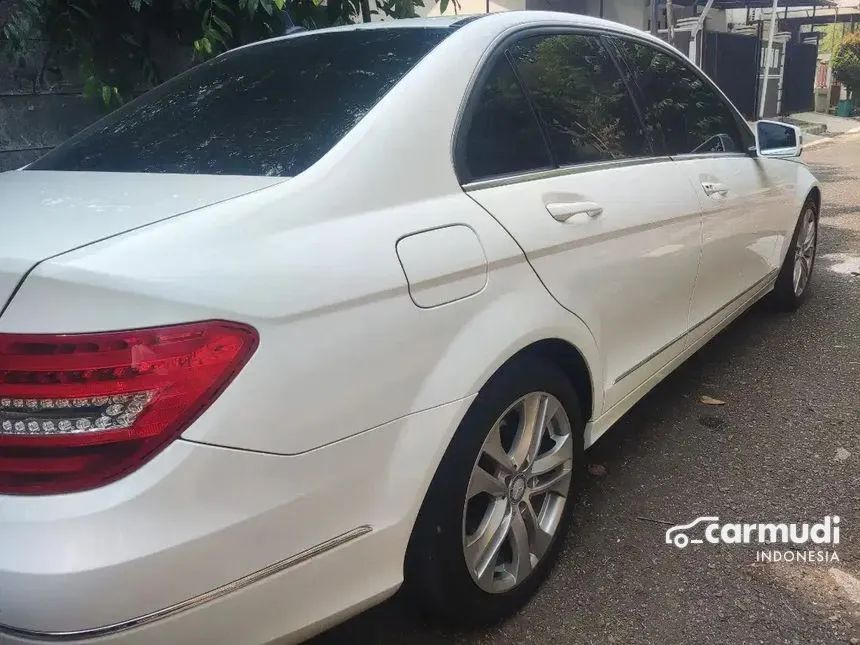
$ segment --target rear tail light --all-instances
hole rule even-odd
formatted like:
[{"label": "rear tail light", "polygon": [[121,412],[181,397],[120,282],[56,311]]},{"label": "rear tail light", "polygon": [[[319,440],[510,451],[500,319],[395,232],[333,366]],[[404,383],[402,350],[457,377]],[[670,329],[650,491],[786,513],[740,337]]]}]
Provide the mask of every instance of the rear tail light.
[{"label": "rear tail light", "polygon": [[58,494],[84,490],[110,483],[141,466],[174,439],[209,406],[249,359],[259,342],[254,328],[218,320],[159,328],[92,334],[48,335],[0,334],[0,494]]}]

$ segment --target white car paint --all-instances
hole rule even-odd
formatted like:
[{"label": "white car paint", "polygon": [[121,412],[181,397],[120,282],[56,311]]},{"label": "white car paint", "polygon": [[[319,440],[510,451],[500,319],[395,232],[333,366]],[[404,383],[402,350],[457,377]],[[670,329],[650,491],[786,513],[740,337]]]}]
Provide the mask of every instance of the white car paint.
[{"label": "white car paint", "polygon": [[35,171],[15,171],[0,174],[0,191],[4,197],[0,216],[4,217],[0,239],[0,307],[9,298],[24,273],[40,261],[71,249],[176,215],[281,182],[284,178],[212,176],[156,176],[129,173],[95,174],[64,174]]},{"label": "white car paint", "polygon": [[[741,195],[712,206],[698,195],[695,181],[702,173],[729,182],[737,171],[667,160],[543,181],[543,203],[521,185],[461,188],[452,165],[452,141],[466,93],[488,50],[506,34],[529,25],[574,25],[639,34],[619,25],[575,15],[513,12],[484,17],[457,31],[434,50],[316,164],[289,181],[251,177],[129,176],[23,171],[0,176],[3,204],[22,218],[2,221],[0,297],[20,286],[0,318],[0,333],[68,333],[126,329],[218,318],[250,324],[260,332],[260,348],[227,389],[177,440],[135,472],[101,488],[73,494],[36,497],[0,496],[0,632],[7,643],[30,643],[44,637],[85,644],[99,634],[111,643],[261,643],[280,636],[293,643],[392,594],[402,582],[404,553],[421,502],[443,453],[477,391],[505,361],[534,342],[554,338],[577,350],[587,366],[592,392],[585,443],[590,445],[641,396],[773,284],[766,280],[783,256],[801,205],[817,183],[802,165],[792,160],[754,159],[774,181],[766,186],[747,175],[730,186]],[[574,200],[599,203],[603,214],[560,224],[545,206]],[[690,334],[695,314],[719,314]],[[414,129],[415,105],[422,105],[423,127]],[[719,222],[739,224],[727,233]]]},{"label": "white car paint", "polygon": [[[678,165],[686,172],[697,192],[704,214],[702,233],[702,256],[697,279],[697,285],[691,305],[691,319],[694,324],[704,321],[717,309],[778,270],[783,255],[777,256],[777,246],[793,232],[781,205],[793,202],[799,164],[792,161],[755,158],[740,154],[718,158],[695,158],[691,155],[677,161]],[[707,195],[702,189],[702,182],[720,182],[728,189],[726,193]]]},{"label": "white car paint", "polygon": [[[587,326],[601,350],[601,368],[592,374],[602,374],[607,407],[629,394],[634,379],[615,384],[624,373],[639,364],[650,356],[654,363],[665,363],[679,353],[676,347],[653,355],[686,332],[688,310],[700,254],[701,211],[697,200],[682,171],[668,157],[651,159],[651,163],[605,168],[595,163],[585,172],[531,182],[484,188],[480,182],[467,193],[494,215],[520,244],[548,290]],[[604,211],[599,215],[560,223],[547,212],[546,203],[567,203],[596,202]],[[666,192],[664,181],[678,188]],[[639,332],[630,333],[633,320]]]},{"label": "white car paint", "polygon": [[452,225],[411,234],[399,240],[396,247],[397,254],[408,283],[410,296],[417,307],[428,308],[443,305],[476,294],[487,285],[488,264],[480,239],[473,229],[463,225]]}]

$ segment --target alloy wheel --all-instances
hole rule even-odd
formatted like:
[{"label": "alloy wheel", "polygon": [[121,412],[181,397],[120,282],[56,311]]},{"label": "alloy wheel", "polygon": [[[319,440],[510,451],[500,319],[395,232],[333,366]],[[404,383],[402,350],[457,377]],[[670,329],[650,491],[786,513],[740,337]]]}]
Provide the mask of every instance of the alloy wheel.
[{"label": "alloy wheel", "polygon": [[801,227],[796,241],[793,274],[793,283],[795,296],[800,296],[806,288],[811,275],[816,250],[817,232],[814,209],[808,206],[804,212]]},{"label": "alloy wheel", "polygon": [[464,507],[463,528],[463,548],[466,564],[475,583],[487,593],[501,593],[516,587],[530,575],[548,550],[560,524],[567,501],[573,469],[573,439],[571,423],[564,408],[557,398],[545,392],[533,392],[522,397],[509,407],[494,424],[484,442],[471,474]]}]

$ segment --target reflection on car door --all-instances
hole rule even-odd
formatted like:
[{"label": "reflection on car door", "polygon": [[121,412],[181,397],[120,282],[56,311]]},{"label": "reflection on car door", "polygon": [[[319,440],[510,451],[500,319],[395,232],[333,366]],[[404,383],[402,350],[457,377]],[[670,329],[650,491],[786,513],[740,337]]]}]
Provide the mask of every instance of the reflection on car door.
[{"label": "reflection on car door", "polygon": [[667,153],[677,161],[696,191],[703,210],[702,258],[691,304],[690,321],[694,331],[691,343],[703,336],[721,320],[719,313],[731,314],[733,308],[728,303],[740,304],[775,276],[782,233],[787,190],[794,191],[761,160],[749,155],[749,148],[754,145],[753,135],[737,113],[703,75],[681,58],[641,41],[620,38],[613,40],[634,79],[646,126]]},{"label": "reflection on car door", "polygon": [[700,253],[701,214],[697,197],[680,167],[665,156],[655,156],[626,85],[605,45],[598,36],[570,33],[526,36],[509,45],[504,55],[498,54],[471,99],[458,142],[458,173],[469,195],[494,216],[518,241],[539,277],[558,302],[583,320],[595,336],[604,358],[605,405],[612,405],[681,351],[688,322],[688,309]]}]

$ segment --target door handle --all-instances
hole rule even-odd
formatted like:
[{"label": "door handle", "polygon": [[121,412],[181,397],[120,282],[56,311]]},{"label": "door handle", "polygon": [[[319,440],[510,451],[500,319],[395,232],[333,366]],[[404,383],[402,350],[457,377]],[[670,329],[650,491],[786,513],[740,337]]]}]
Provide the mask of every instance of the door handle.
[{"label": "door handle", "polygon": [[570,222],[575,218],[581,221],[583,216],[592,219],[600,216],[603,212],[603,208],[598,204],[594,202],[562,202],[546,204],[546,208],[553,218],[562,223]]},{"label": "door handle", "polygon": [[714,182],[702,182],[702,187],[706,195],[713,197],[723,197],[727,195],[728,191],[728,187],[722,183]]}]

